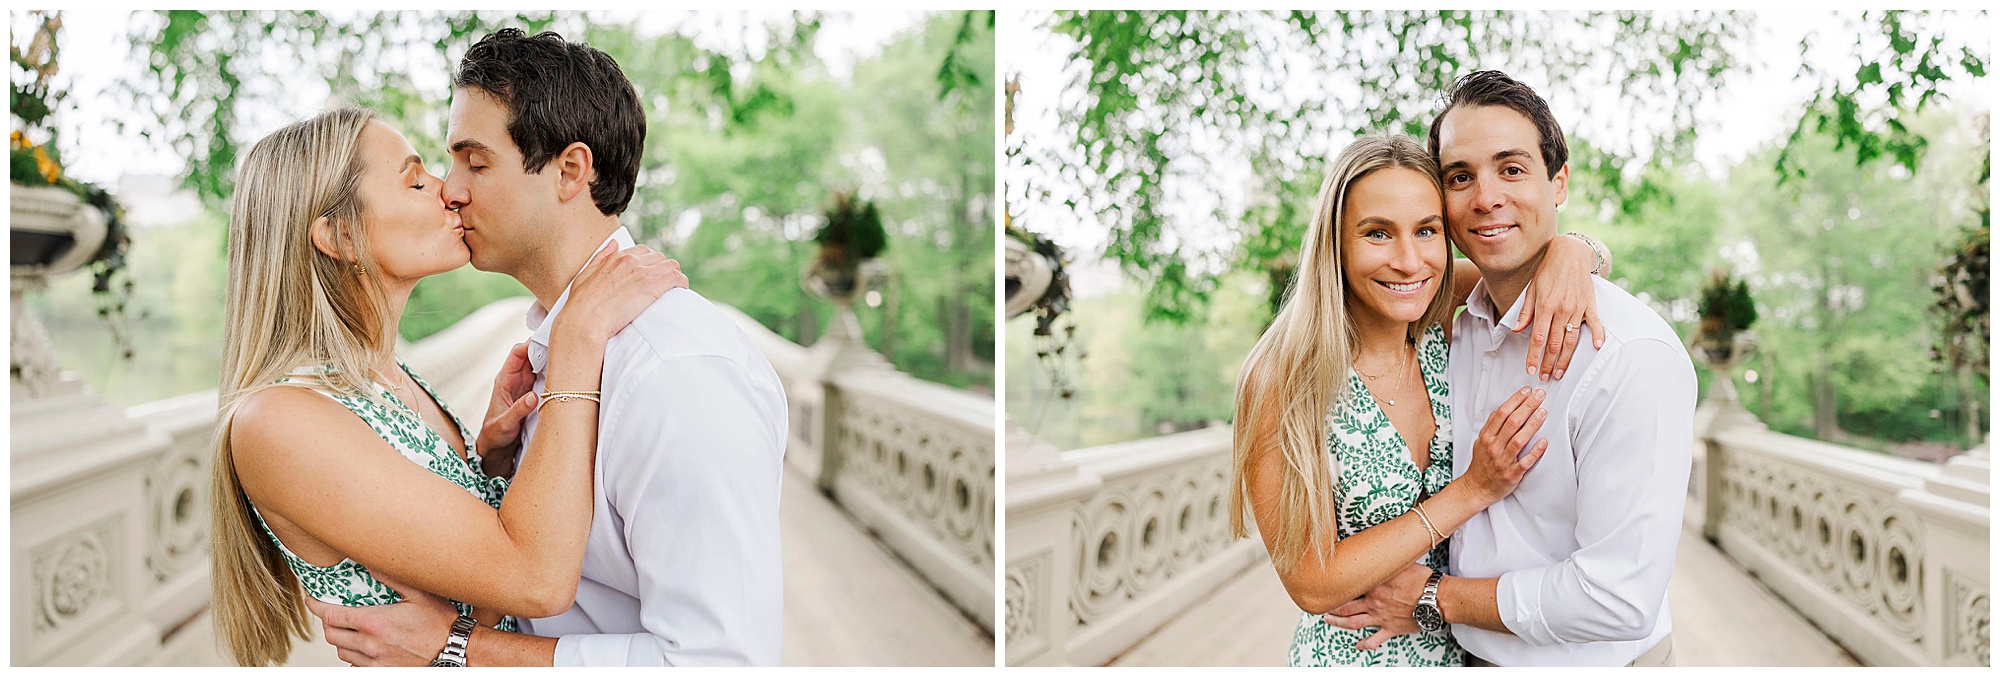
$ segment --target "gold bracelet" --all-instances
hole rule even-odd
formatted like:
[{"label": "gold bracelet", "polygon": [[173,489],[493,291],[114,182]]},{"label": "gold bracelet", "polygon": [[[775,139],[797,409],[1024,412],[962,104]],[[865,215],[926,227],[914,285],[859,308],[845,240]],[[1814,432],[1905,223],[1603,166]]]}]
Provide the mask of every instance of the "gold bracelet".
[{"label": "gold bracelet", "polygon": [[561,391],[552,390],[541,393],[542,396],[569,395],[578,395],[601,396],[601,391],[597,390]]},{"label": "gold bracelet", "polygon": [[601,401],[597,396],[581,392],[559,392],[545,393],[536,406],[537,411],[551,402],[574,400],[585,400],[597,403],[601,406]]},{"label": "gold bracelet", "polygon": [[1438,544],[1443,540],[1443,535],[1435,527],[1424,512],[1420,503],[1413,503],[1412,509],[1419,517],[1432,537],[1432,543],[1431,548],[1435,549]]}]

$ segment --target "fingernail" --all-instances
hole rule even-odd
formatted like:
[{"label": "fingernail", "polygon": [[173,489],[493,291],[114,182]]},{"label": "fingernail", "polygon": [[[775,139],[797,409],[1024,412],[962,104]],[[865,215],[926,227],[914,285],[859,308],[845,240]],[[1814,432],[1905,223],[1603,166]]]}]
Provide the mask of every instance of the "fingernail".
[{"label": "fingernail", "polygon": [[1531,374],[1531,375],[1536,374],[1537,370],[1536,365],[1531,364],[1526,367],[1526,373]]},{"label": "fingernail", "polygon": [[1546,391],[1539,389],[1535,390],[1535,398],[1539,400],[1539,399],[1543,399],[1546,395]]},{"label": "fingernail", "polygon": [[1554,372],[1554,378],[1558,379],[1562,378],[1564,374],[1564,370],[1559,369]]}]

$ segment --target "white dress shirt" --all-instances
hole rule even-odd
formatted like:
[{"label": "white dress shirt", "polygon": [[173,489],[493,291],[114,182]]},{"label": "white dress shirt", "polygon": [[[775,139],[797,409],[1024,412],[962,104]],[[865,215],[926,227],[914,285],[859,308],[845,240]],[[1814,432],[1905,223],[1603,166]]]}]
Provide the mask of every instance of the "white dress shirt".
[{"label": "white dress shirt", "polygon": [[1522,307],[1519,300],[1499,319],[1483,282],[1473,289],[1465,312],[1456,318],[1449,367],[1453,411],[1454,475],[1462,475],[1471,463],[1477,434],[1491,413],[1523,386],[1547,389],[1549,416],[1536,438],[1549,440],[1547,451],[1514,493],[1471,518],[1452,538],[1449,574],[1472,578],[1498,578],[1498,612],[1510,635],[1460,624],[1452,632],[1469,652],[1501,666],[1624,665],[1648,650],[1672,630],[1666,595],[1682,523],[1691,459],[1696,380],[1688,355],[1672,328],[1642,302],[1610,282],[1593,277],[1598,311],[1609,330],[1603,349],[1594,349],[1586,328],[1563,380],[1543,382],[1525,371],[1530,332],[1511,332]]},{"label": "white dress shirt", "polygon": [[[782,581],[779,518],[782,457],[787,436],[786,403],[780,381],[768,361],[734,322],[690,289],[668,291],[606,345],[595,473],[595,507],[575,603],[567,612],[547,619],[523,619],[523,632],[559,638],[553,663],[558,666],[779,665],[781,650]],[[537,304],[529,310],[530,357],[538,392],[544,391],[550,330],[570,295],[567,288],[550,311]],[[538,418],[532,414],[524,424],[522,450],[534,433]],[[624,249],[634,242],[622,227],[610,236]]]}]

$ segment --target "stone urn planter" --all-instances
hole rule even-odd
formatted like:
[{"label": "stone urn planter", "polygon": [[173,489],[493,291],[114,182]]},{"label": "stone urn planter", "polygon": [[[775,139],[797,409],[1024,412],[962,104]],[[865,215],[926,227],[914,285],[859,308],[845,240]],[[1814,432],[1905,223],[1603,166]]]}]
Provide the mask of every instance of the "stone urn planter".
[{"label": "stone urn planter", "polygon": [[60,369],[45,329],[28,309],[24,295],[45,288],[52,279],[75,271],[92,262],[99,253],[110,231],[103,212],[63,188],[10,185],[10,304],[10,384],[16,389],[24,389],[30,398],[48,394],[57,381]]}]

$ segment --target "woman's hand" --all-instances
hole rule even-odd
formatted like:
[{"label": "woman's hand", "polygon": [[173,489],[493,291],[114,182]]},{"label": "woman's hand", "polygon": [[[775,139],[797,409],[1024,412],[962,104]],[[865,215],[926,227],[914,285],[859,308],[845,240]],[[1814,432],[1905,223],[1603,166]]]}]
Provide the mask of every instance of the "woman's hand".
[{"label": "woman's hand", "polygon": [[1545,452],[1548,444],[1546,439],[1540,440],[1525,454],[1521,453],[1546,419],[1548,411],[1540,406],[1546,397],[1546,390],[1522,388],[1492,413],[1479,434],[1473,450],[1474,456],[1467,471],[1452,484],[1466,484],[1476,498],[1489,505],[1511,494]]},{"label": "woman's hand", "polygon": [[478,435],[476,447],[482,459],[482,470],[489,476],[500,477],[511,476],[519,446],[521,427],[526,415],[534,410],[538,400],[533,390],[535,376],[528,358],[528,342],[514,345],[495,379],[487,413]]},{"label": "woman's hand", "polygon": [[1594,249],[1576,237],[1558,236],[1551,241],[1536,274],[1528,288],[1519,321],[1513,330],[1517,332],[1532,325],[1533,329],[1525,370],[1545,380],[1562,378],[1572,358],[1584,326],[1589,326],[1594,346],[1601,349],[1606,332],[1597,312],[1591,270],[1598,265],[1598,256]]},{"label": "woman's hand", "polygon": [[617,251],[615,243],[609,243],[595,254],[572,286],[569,299],[556,321],[599,341],[607,340],[627,325],[663,294],[672,288],[689,288],[689,282],[677,262],[642,245]]}]

